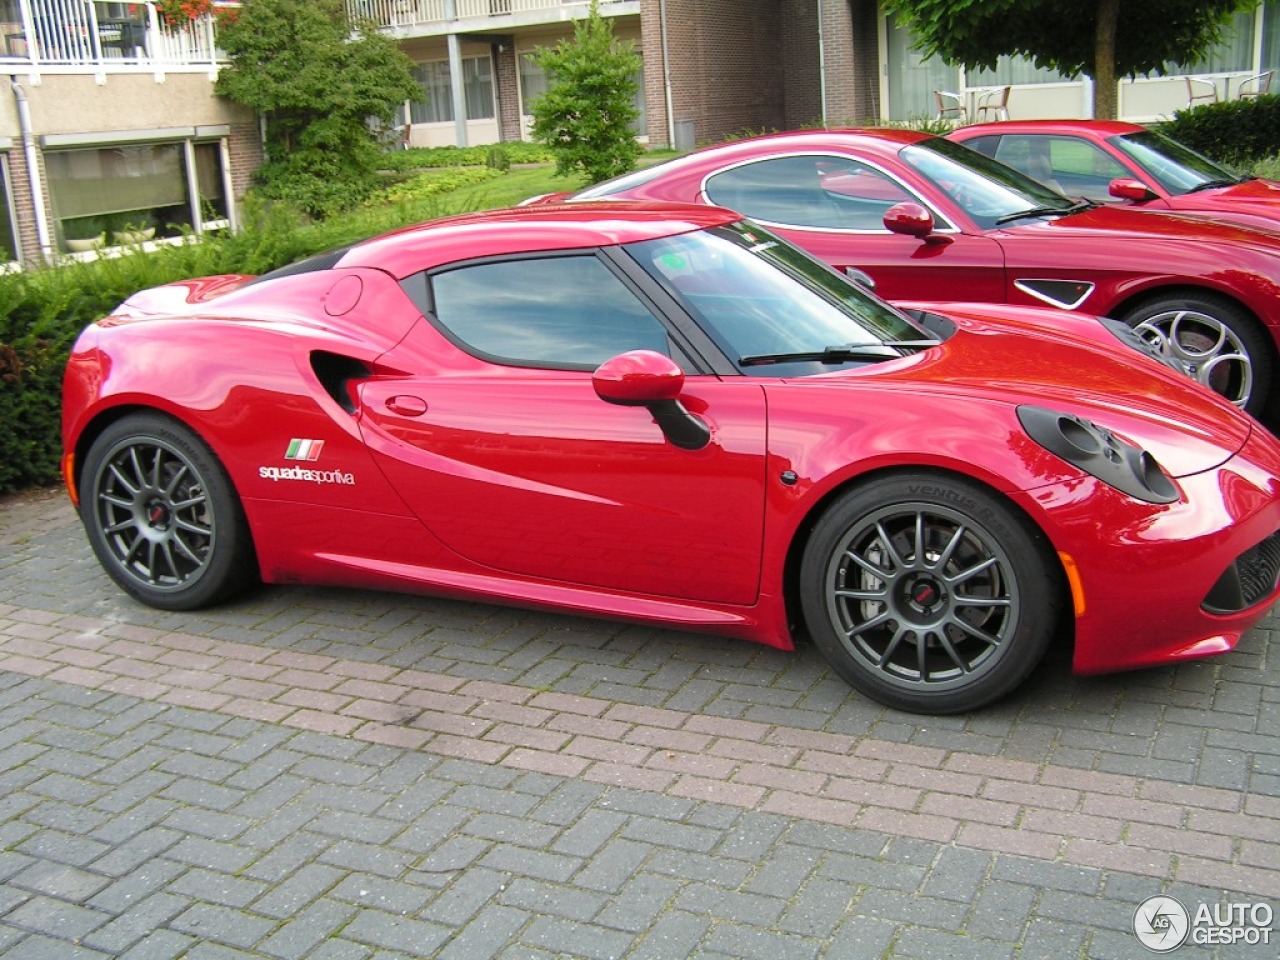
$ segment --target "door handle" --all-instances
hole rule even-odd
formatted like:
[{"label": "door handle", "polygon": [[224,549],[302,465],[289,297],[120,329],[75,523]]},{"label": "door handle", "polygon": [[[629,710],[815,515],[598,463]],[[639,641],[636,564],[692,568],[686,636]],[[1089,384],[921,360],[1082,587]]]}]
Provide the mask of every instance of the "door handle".
[{"label": "door handle", "polygon": [[395,395],[388,398],[385,402],[385,406],[391,411],[399,415],[409,417],[417,417],[423,415],[428,409],[427,403],[419,397],[408,395]]},{"label": "door handle", "polygon": [[874,291],[876,287],[876,282],[868,273],[856,267],[850,266],[846,266],[842,269],[845,275],[868,290]]}]

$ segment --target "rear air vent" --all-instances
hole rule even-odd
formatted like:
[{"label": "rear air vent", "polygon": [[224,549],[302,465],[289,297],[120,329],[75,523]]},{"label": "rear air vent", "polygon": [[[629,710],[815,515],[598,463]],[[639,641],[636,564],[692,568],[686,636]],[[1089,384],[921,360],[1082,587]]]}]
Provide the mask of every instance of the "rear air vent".
[{"label": "rear air vent", "polygon": [[354,415],[356,411],[356,404],[349,385],[352,381],[368,378],[372,373],[365,364],[357,360],[337,354],[321,351],[314,351],[311,355],[311,366],[321,384],[329,395],[347,412]]}]

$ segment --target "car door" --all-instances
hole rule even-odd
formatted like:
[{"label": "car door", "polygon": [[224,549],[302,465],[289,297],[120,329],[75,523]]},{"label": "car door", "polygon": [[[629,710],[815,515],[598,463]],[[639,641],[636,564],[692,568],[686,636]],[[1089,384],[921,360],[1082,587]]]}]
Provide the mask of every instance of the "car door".
[{"label": "car door", "polygon": [[[761,223],[841,271],[862,280],[862,273],[871,279],[878,294],[889,299],[920,299],[1002,301],[1005,289],[1003,257],[999,244],[982,234],[962,231],[932,203],[887,171],[867,162],[840,154],[804,153],[755,160],[719,171],[707,178],[702,189],[706,200],[735,210]],[[883,224],[886,211],[902,202],[919,204],[933,215],[936,233],[925,239],[892,232]]]},{"label": "car door", "polygon": [[[424,278],[428,317],[382,363],[406,374],[364,383],[360,392],[362,430],[376,460],[422,522],[455,553],[497,573],[654,596],[742,604],[754,603],[758,590],[763,531],[765,406],[762,388],[744,377],[727,382],[700,372],[662,318],[602,255],[587,253],[527,256],[464,264]],[[711,427],[711,442],[697,451],[670,444],[646,408],[606,404],[593,390],[592,370],[611,356],[635,349],[654,350],[675,358],[688,372],[681,402]]]}]

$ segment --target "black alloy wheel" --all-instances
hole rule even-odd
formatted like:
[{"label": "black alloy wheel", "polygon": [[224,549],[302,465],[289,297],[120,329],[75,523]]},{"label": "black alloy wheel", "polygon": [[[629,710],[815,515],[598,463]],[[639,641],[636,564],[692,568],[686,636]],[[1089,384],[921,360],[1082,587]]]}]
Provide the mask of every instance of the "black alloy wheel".
[{"label": "black alloy wheel", "polygon": [[952,713],[976,709],[1003,696],[1022,681],[1042,658],[1058,623],[1062,591],[1050,565],[1045,537],[999,496],[964,478],[922,473],[878,478],[841,496],[820,519],[807,545],[802,562],[801,600],[811,637],[830,664],[851,685],[879,702],[911,712]]},{"label": "black alloy wheel", "polygon": [[94,442],[85,460],[81,483],[81,516],[92,547],[107,573],[129,594],[149,606],[171,610],[195,609],[226,597],[257,577],[251,541],[242,508],[222,467],[207,445],[187,427],[158,414],[132,414],[109,426]]}]

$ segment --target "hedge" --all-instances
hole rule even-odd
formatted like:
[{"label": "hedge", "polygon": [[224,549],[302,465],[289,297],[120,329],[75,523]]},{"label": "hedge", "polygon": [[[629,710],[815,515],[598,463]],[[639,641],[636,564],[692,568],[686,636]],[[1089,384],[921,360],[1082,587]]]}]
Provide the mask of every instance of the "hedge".
[{"label": "hedge", "polygon": [[554,156],[548,148],[539,144],[521,141],[514,141],[496,145],[467,147],[447,146],[428,148],[412,148],[388,153],[380,165],[385,171],[408,171],[431,168],[486,166],[502,169],[514,164],[554,162]]},{"label": "hedge", "polygon": [[307,225],[284,207],[248,209],[249,228],[235,235],[210,235],[201,241],[144,253],[126,250],[121,255],[88,262],[68,261],[57,268],[0,275],[0,495],[54,483],[59,479],[61,379],[71,345],[84,327],[105,315],[135,291],[195,276],[229,273],[261,274],[304,257],[419,219],[409,208],[390,207],[332,224]]},{"label": "hedge", "polygon": [[1155,125],[1162,133],[1221,163],[1247,169],[1258,162],[1275,156],[1280,150],[1280,95],[1268,95],[1254,98],[1209,104],[1177,111],[1171,120]]}]

